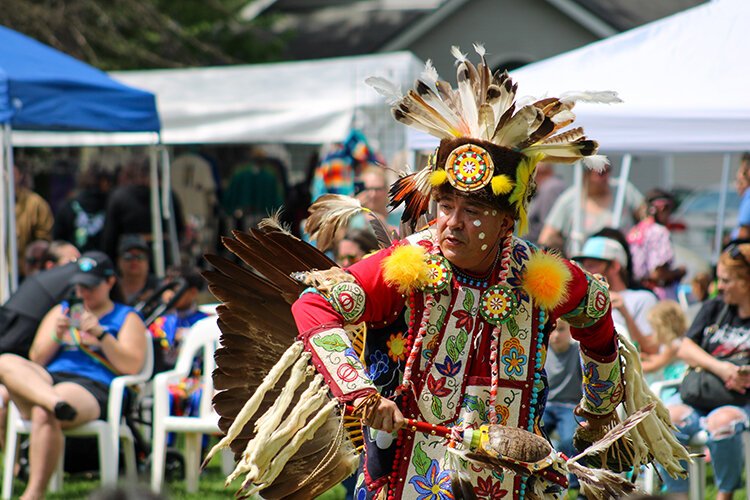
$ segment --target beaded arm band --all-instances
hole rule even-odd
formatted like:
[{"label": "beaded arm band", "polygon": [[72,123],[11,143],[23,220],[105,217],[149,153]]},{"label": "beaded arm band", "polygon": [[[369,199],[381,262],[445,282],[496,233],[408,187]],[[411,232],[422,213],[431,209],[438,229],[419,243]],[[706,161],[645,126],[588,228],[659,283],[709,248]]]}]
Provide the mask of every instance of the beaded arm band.
[{"label": "beaded arm band", "polygon": [[568,322],[573,328],[586,328],[591,326],[598,322],[607,312],[610,306],[610,300],[608,292],[608,284],[599,276],[583,271],[588,282],[586,294],[578,305],[572,310],[562,315],[562,319]]}]

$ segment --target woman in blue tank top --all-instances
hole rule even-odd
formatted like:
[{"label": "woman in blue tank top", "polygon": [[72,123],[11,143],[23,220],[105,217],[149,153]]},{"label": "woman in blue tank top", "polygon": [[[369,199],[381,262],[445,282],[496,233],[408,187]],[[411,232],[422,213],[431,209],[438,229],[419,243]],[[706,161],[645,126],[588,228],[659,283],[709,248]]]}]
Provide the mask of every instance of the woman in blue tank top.
[{"label": "woman in blue tank top", "polygon": [[99,418],[106,419],[108,389],[112,379],[119,375],[137,373],[142,368],[145,354],[145,325],[134,309],[121,303],[121,296],[112,262],[103,252],[93,251],[84,254],[78,262],[79,269],[70,282],[76,286],[76,295],[80,302],[69,303],[65,301],[49,311],[40,324],[29,354],[29,360],[13,354],[0,355],[0,383],[5,385],[24,418],[32,421],[29,455],[30,474],[26,489],[21,498],[25,500],[43,498],[50,478],[60,457],[64,438],[62,430],[80,425]]}]

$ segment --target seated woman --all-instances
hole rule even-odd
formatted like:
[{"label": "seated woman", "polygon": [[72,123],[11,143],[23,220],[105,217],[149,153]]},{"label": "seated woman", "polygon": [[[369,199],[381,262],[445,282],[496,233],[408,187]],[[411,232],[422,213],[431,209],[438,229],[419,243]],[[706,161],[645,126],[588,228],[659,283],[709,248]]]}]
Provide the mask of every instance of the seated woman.
[{"label": "seated woman", "polygon": [[[747,427],[750,410],[750,373],[747,369],[750,362],[750,244],[730,244],[720,256],[717,269],[718,285],[722,297],[706,301],[681,343],[677,355],[693,368],[700,368],[703,372],[700,377],[715,377],[715,389],[706,394],[687,390],[694,385],[689,383],[690,372],[683,381],[680,393],[683,401],[669,406],[672,421],[676,425],[678,438],[685,444],[700,430],[705,429],[709,435],[708,443],[718,489],[717,500],[730,500],[734,490],[741,488],[743,465],[742,439],[739,433]],[[679,498],[687,498],[688,482],[675,480],[663,474],[668,492],[681,494]],[[731,399],[733,404],[715,403]]]},{"label": "seated woman", "polygon": [[21,499],[28,500],[43,498],[50,478],[60,457],[64,437],[61,431],[97,419],[106,419],[108,387],[117,375],[137,373],[143,365],[145,353],[144,323],[132,308],[121,303],[122,296],[111,260],[102,252],[92,251],[84,254],[78,261],[79,270],[70,281],[76,285],[76,294],[82,301],[82,307],[70,307],[66,301],[52,308],[43,319],[38,329],[30,351],[29,360],[9,353],[0,356],[0,383],[5,385],[24,418],[32,421],[29,455],[30,467],[29,480]]}]

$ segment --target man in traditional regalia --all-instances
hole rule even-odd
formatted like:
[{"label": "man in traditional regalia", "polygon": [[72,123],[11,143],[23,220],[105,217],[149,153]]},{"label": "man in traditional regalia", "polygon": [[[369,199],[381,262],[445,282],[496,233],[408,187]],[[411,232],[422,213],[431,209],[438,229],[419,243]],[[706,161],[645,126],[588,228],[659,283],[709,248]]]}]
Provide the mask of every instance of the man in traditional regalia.
[{"label": "man in traditional regalia", "polygon": [[[615,409],[621,404],[627,417],[656,400],[642,382],[637,352],[614,332],[606,283],[557,255],[545,252],[516,236],[527,229],[526,207],[534,191],[534,168],[540,160],[571,163],[582,159],[593,168],[604,167],[595,142],[585,138],[582,128],[571,128],[575,101],[616,102],[614,93],[576,93],[519,104],[515,101],[516,86],[506,74],[490,74],[481,45],[476,47],[482,61],[476,68],[458,49],[458,89],[439,79],[430,62],[413,90],[402,96],[388,81],[373,77],[367,82],[389,98],[396,119],[438,137],[441,143],[422,171],[400,177],[391,190],[392,205],[405,204],[403,223],[421,229],[342,271],[271,225],[224,243],[258,272],[254,275],[217,258],[209,259],[219,270],[207,274],[213,292],[227,303],[219,312],[226,347],[217,353],[216,404],[227,436],[219,446],[232,445],[243,456],[232,478],[246,473],[245,485],[269,498],[307,498],[350,472],[364,449],[356,485],[357,499],[545,498],[559,496],[567,485],[566,472],[578,470],[587,493],[609,498],[630,491],[604,470],[583,468],[550,449],[541,456],[531,450],[546,444],[542,420],[548,387],[544,367],[549,333],[558,318],[565,318],[581,348],[584,396],[576,411],[586,422],[577,444],[589,444],[620,422]],[[598,452],[598,464],[626,470],[656,458],[671,474],[680,474],[685,452],[674,440],[664,409],[657,403],[641,414],[617,453]],[[307,228],[320,247],[328,246],[337,230],[359,208],[356,202],[330,194],[312,206]],[[281,342],[267,331],[289,326],[288,305],[304,285],[309,285],[291,307],[299,339],[274,367],[240,367],[239,356],[258,357],[257,351]],[[238,375],[264,377],[262,383],[232,382]],[[291,370],[282,392],[272,390],[287,368]],[[260,419],[250,420],[259,408],[271,407]],[[312,376],[311,365],[317,373],[302,394],[303,381]],[[271,296],[287,297],[278,309]],[[265,344],[249,347],[245,336]]]}]

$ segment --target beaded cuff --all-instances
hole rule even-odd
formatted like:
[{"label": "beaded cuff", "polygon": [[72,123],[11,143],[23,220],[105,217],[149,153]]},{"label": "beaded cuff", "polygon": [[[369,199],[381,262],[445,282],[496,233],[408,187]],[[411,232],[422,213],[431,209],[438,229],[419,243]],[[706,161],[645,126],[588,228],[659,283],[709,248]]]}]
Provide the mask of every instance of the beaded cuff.
[{"label": "beaded cuff", "polygon": [[583,373],[583,398],[580,405],[585,411],[594,415],[605,415],[611,413],[622,400],[624,392],[620,359],[619,353],[615,355],[611,361],[594,360],[582,348],[581,353],[581,362]]},{"label": "beaded cuff", "polygon": [[608,292],[608,284],[598,275],[595,276],[585,272],[586,277],[588,282],[587,291],[581,302],[572,310],[560,316],[574,328],[586,328],[595,324],[606,314],[610,307],[610,300]]},{"label": "beaded cuff", "polygon": [[353,348],[345,330],[341,328],[333,328],[318,332],[309,336],[306,340],[306,347],[313,355],[313,363],[318,372],[324,376],[334,396],[342,400],[347,401],[365,393],[375,390],[375,386],[366,373],[365,369]]}]

